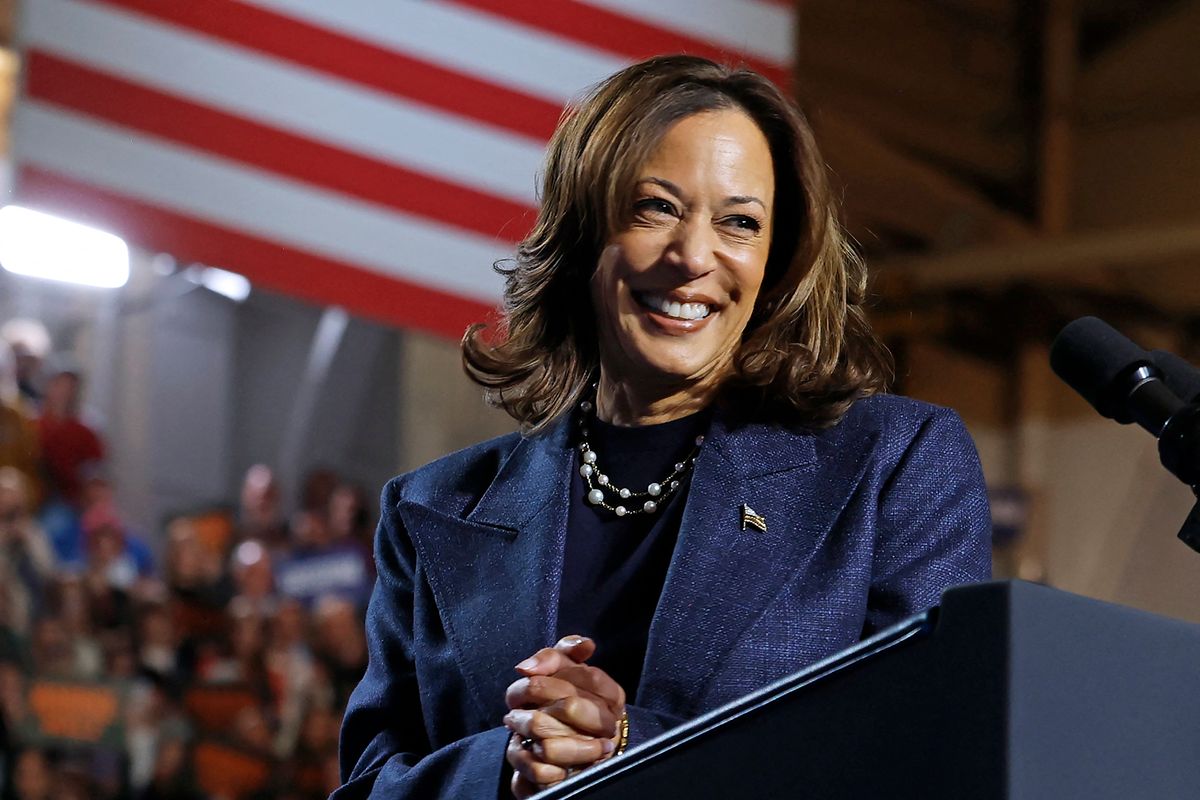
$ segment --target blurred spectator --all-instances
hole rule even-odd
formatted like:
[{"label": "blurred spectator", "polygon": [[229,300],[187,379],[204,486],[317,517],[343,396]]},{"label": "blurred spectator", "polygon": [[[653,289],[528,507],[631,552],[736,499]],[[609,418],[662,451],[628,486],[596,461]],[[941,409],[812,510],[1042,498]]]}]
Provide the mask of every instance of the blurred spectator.
[{"label": "blurred spectator", "polygon": [[361,679],[367,667],[367,645],[363,623],[355,606],[349,600],[331,595],[320,598],[315,608],[316,652],[326,668],[332,683],[335,701],[339,706],[344,705],[353,689]]},{"label": "blurred spectator", "polygon": [[55,771],[51,796],[56,800],[94,800],[98,797],[112,796],[110,792],[101,793],[101,783],[93,777],[86,768],[80,765],[71,764],[65,767],[61,766]]},{"label": "blurred spectator", "polygon": [[202,540],[194,522],[189,517],[178,517],[167,524],[166,583],[172,594],[187,601],[213,608],[223,607],[230,594],[231,588],[224,574],[221,554],[216,552]]},{"label": "blurred spectator", "polygon": [[76,651],[60,620],[55,617],[44,617],[35,622],[30,643],[34,674],[40,677],[58,678],[68,680],[89,678],[93,671],[85,659],[83,663],[79,663],[76,658]]},{"label": "blurred spectator", "polygon": [[4,614],[0,622],[21,637],[29,632],[30,622],[44,600],[44,587],[53,574],[55,563],[54,555],[44,533],[32,515],[27,483],[23,474],[13,466],[0,467],[0,593],[4,594],[3,606]]},{"label": "blurred spectator", "polygon": [[277,598],[270,554],[264,546],[254,539],[240,543],[235,549],[232,558],[232,574],[236,595],[235,599],[243,603],[255,613],[266,616],[273,613],[277,605]]},{"label": "blurred spectator", "polygon": [[229,606],[230,626],[228,636],[223,639],[221,651],[214,651],[197,666],[196,674],[204,683],[217,684],[234,684],[242,686],[265,701],[271,696],[266,663],[266,650],[267,636],[265,619],[240,597],[234,599]]},{"label": "blurred spectator", "polygon": [[177,736],[173,736],[164,739],[157,748],[151,779],[137,796],[138,800],[205,800],[204,796],[197,787],[190,765],[187,739]]},{"label": "blurred spectator", "polygon": [[256,539],[269,548],[285,547],[288,543],[288,531],[283,516],[279,491],[273,472],[265,464],[255,464],[248,469],[242,484],[238,524],[239,540]]},{"label": "blurred spectator", "polygon": [[29,748],[22,751],[16,756],[12,770],[12,781],[13,795],[16,800],[57,800],[54,790],[53,774],[46,755],[41,749]]},{"label": "blurred spectator", "polygon": [[149,602],[140,608],[137,615],[136,637],[138,663],[142,670],[165,680],[169,680],[175,677],[179,644],[173,624],[165,606]]},{"label": "blurred spectator", "polygon": [[273,740],[272,733],[263,709],[257,706],[248,706],[238,711],[234,719],[233,732],[234,741],[243,749],[252,754],[270,758],[273,751]]},{"label": "blurred spectator", "polygon": [[334,492],[330,499],[328,515],[332,537],[335,543],[345,544],[358,552],[366,569],[368,583],[373,584],[375,577],[375,566],[373,556],[373,529],[370,508],[370,497],[359,485],[342,484]]},{"label": "blurred spectator", "polygon": [[328,515],[332,536],[335,541],[349,541],[364,542],[370,547],[372,538],[371,519],[369,501],[366,493],[361,487],[348,484],[341,484],[333,492],[329,501]]},{"label": "blurred spectator", "polygon": [[17,469],[24,475],[35,504],[40,502],[42,492],[40,450],[37,427],[32,418],[24,412],[20,403],[12,352],[6,347],[0,346],[0,466],[8,466]]},{"label": "blurred spectator", "polygon": [[[130,692],[126,716],[126,748],[129,760],[129,784],[135,796],[173,798],[171,791],[183,791],[194,786],[186,760],[189,754],[187,745],[193,734],[193,728],[170,697],[160,681],[143,680],[134,684]],[[149,793],[152,787],[158,794]],[[195,795],[182,794],[182,798]]]},{"label": "blurred spectator", "polygon": [[40,383],[42,364],[51,349],[51,339],[44,325],[39,321],[26,318],[14,318],[5,323],[0,329],[0,337],[11,349],[15,359],[15,372],[19,393],[27,413],[31,416],[35,414],[40,403],[41,393]]},{"label": "blurred spectator", "polygon": [[276,752],[290,753],[296,742],[306,709],[318,688],[314,657],[308,641],[307,616],[304,607],[296,600],[283,600],[270,623],[268,646],[266,656],[267,677],[279,726],[276,738]]},{"label": "blurred spectator", "polygon": [[300,554],[318,554],[328,552],[334,544],[332,533],[326,514],[321,510],[302,510],[293,515],[291,523],[292,536],[291,540],[293,552]]},{"label": "blurred spectator", "polygon": [[64,360],[60,360],[48,371],[38,424],[42,456],[48,477],[50,494],[72,506],[78,506],[82,484],[81,468],[87,463],[103,460],[105,451],[98,434],[79,419],[81,379],[77,369]]},{"label": "blurred spectator", "polygon": [[5,735],[4,748],[10,751],[27,738],[25,734],[29,726],[30,715],[27,700],[28,696],[24,669],[22,665],[13,661],[0,661],[0,717]]},{"label": "blurred spectator", "polygon": [[54,613],[50,619],[60,626],[72,650],[73,674],[81,678],[97,678],[103,676],[106,660],[104,651],[96,634],[94,615],[95,610],[82,576],[64,575],[56,583],[52,606]]},{"label": "blurred spectator", "polygon": [[90,573],[102,575],[107,584],[114,589],[126,592],[131,591],[138,580],[152,575],[153,569],[152,555],[148,544],[133,534],[124,524],[114,506],[103,504],[90,507],[82,517],[81,526],[86,540],[87,568]]},{"label": "blurred spectator", "polygon": [[324,514],[329,507],[331,497],[341,482],[336,472],[327,468],[317,468],[310,471],[304,479],[300,495],[300,510],[316,512]]}]

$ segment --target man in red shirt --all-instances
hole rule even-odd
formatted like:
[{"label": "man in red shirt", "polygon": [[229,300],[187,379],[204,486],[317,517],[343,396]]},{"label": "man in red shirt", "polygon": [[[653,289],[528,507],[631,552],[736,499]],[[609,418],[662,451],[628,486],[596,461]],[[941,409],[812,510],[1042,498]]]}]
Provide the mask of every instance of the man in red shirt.
[{"label": "man in red shirt", "polygon": [[50,375],[45,385],[38,427],[43,461],[45,465],[49,484],[49,494],[77,507],[82,486],[81,468],[87,463],[103,460],[105,451],[103,443],[97,434],[78,418],[80,391],[80,376],[72,369],[64,365]]}]

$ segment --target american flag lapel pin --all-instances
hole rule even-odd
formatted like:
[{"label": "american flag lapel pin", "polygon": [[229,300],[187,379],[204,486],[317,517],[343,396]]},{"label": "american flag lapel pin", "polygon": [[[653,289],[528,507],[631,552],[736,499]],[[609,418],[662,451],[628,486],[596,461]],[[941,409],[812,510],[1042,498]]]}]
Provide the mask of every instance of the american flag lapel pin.
[{"label": "american flag lapel pin", "polygon": [[746,504],[742,503],[740,511],[741,525],[741,530],[745,532],[750,526],[761,532],[767,532],[767,523],[765,517],[757,513]]}]

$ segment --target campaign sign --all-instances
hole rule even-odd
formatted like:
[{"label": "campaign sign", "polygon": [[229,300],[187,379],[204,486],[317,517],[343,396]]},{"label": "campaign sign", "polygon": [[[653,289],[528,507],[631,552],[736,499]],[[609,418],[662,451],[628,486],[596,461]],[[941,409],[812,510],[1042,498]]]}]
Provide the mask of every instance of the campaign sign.
[{"label": "campaign sign", "polygon": [[298,555],[281,563],[277,569],[276,578],[278,589],[285,596],[310,603],[322,596],[331,594],[347,598],[359,604],[364,604],[370,592],[370,578],[364,556],[352,547]]},{"label": "campaign sign", "polygon": [[122,722],[123,718],[124,692],[116,684],[35,680],[29,684],[28,703],[32,732],[40,741],[57,740],[78,743],[103,744],[120,747],[123,742]]}]

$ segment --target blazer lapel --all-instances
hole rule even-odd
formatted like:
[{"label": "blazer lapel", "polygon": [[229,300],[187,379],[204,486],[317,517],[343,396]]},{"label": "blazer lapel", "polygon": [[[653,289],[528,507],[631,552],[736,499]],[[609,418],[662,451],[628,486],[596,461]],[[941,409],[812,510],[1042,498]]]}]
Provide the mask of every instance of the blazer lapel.
[{"label": "blazer lapel", "polygon": [[551,643],[556,624],[565,537],[572,453],[566,441],[566,419],[542,436],[522,439],[475,506],[464,519],[418,503],[401,504],[401,512],[423,562],[446,633],[458,663],[489,724],[495,724],[504,711],[503,690],[516,676],[514,664]]},{"label": "blazer lapel", "polygon": [[[786,585],[805,568],[838,516],[855,481],[851,475],[826,474],[818,468],[818,444],[813,436],[764,425],[748,425],[735,429],[718,413],[701,456],[697,458],[676,547],[651,627],[638,704],[687,717],[706,709],[707,690],[740,636],[752,625]],[[767,521],[767,532],[741,527],[741,504],[747,504]]]}]

